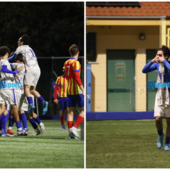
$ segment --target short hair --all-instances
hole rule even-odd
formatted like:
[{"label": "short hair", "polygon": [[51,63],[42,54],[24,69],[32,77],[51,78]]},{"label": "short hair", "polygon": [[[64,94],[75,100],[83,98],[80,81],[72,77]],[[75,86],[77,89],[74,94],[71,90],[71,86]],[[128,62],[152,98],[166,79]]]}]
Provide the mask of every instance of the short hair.
[{"label": "short hair", "polygon": [[26,34],[25,34],[21,36],[21,40],[23,43],[23,45],[29,45],[30,43],[30,39],[28,35]]},{"label": "short hair", "polygon": [[167,46],[161,45],[163,46],[156,51],[158,52],[159,51],[163,51],[164,56],[168,56],[169,59],[170,54],[170,50]]},{"label": "short hair", "polygon": [[15,56],[15,61],[19,60],[20,62],[24,62],[22,53],[20,53]]},{"label": "short hair", "polygon": [[69,51],[73,57],[74,56],[79,52],[79,49],[77,45],[76,44],[72,44],[69,49]]},{"label": "short hair", "polygon": [[0,49],[0,57],[2,57],[6,55],[7,53],[10,54],[10,49],[6,46],[1,46]]}]

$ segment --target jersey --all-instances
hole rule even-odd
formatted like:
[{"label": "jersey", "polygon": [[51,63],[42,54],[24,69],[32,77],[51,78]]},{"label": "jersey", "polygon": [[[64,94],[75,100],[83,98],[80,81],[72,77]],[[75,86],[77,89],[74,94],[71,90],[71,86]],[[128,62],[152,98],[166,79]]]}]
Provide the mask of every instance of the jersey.
[{"label": "jersey", "polygon": [[62,76],[59,76],[56,81],[56,85],[59,86],[59,92],[58,90],[59,94],[59,97],[67,97],[67,93],[68,83],[66,77]]},{"label": "jersey", "polygon": [[[16,83],[20,83],[20,88],[23,92],[23,84],[25,72],[25,66],[24,68],[24,69],[18,73],[18,78],[14,77],[16,78],[14,78]],[[24,66],[24,63],[11,63],[11,68],[15,70],[18,68],[16,67],[19,67]]]},{"label": "jersey", "polygon": [[[5,78],[6,80],[5,79],[6,83],[11,83],[14,79],[14,75],[9,73],[2,72],[0,71],[0,73],[1,78]],[[10,64],[7,59],[1,59],[0,62],[0,69],[1,71],[2,66],[5,65],[6,66],[8,70],[12,71],[11,68]]]},{"label": "jersey", "polygon": [[28,46],[30,45],[21,45],[23,46],[19,46],[15,52],[15,54],[17,54],[22,53],[25,65],[27,66],[25,67],[32,67],[30,66],[39,67],[37,60],[37,58],[34,52],[31,47]]},{"label": "jersey", "polygon": [[79,62],[79,60],[78,62],[75,58],[71,58],[64,63],[65,69],[65,75],[67,79],[68,83],[68,90],[67,94],[70,95],[75,95],[82,94],[82,92],[79,86],[76,81],[74,73],[77,72],[81,72],[81,66]]}]

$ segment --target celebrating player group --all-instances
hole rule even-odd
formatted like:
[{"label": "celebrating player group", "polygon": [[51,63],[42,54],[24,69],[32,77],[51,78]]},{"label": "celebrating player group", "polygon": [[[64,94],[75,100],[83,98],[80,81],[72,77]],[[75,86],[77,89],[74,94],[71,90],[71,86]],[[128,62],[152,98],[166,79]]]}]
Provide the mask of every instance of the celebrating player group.
[{"label": "celebrating player group", "polygon": [[[60,116],[62,127],[62,129],[66,129],[65,128],[64,124],[65,114],[67,114],[67,121],[69,133],[68,139],[75,139],[80,138],[79,133],[78,135],[77,129],[84,120],[84,90],[80,77],[81,66],[78,60],[79,53],[79,49],[77,45],[75,44],[74,44],[70,46],[69,51],[69,52],[71,56],[64,64],[63,69],[64,74],[61,76],[57,78],[54,91],[54,101],[57,105],[59,102],[61,110],[60,115]],[[73,126],[73,120],[74,114],[76,110],[76,105],[78,105],[82,109]],[[58,97],[57,95],[58,92]]]},{"label": "celebrating player group", "polygon": [[[48,110],[48,102],[44,100],[44,99],[35,89],[40,76],[40,69],[37,60],[36,56],[33,50],[29,45],[31,39],[25,34],[19,38],[18,43],[18,47],[14,53],[9,57],[10,53],[10,49],[6,46],[0,47],[0,107],[0,122],[1,136],[28,135],[27,122],[27,117],[30,122],[35,131],[34,131],[33,135],[37,135],[45,132],[45,128],[43,123],[41,122],[39,118],[34,112],[35,107],[34,102],[34,97],[38,98],[42,102],[43,112],[44,115]],[[12,129],[15,121],[17,128],[17,133],[13,133]],[[9,118],[9,123],[7,131],[6,129],[6,124]],[[39,131],[38,125],[41,127]],[[22,126],[21,124],[22,121]]]}]

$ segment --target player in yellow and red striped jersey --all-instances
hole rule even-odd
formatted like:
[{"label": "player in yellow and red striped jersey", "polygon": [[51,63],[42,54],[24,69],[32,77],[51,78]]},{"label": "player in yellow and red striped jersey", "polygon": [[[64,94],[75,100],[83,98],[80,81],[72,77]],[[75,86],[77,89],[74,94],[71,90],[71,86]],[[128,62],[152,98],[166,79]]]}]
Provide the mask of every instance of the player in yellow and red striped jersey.
[{"label": "player in yellow and red striped jersey", "polygon": [[[64,129],[66,129],[64,123],[65,118],[65,114],[69,113],[68,112],[68,101],[67,92],[68,84],[67,80],[65,76],[65,69],[63,66],[63,70],[64,74],[63,75],[58,77],[56,81],[54,92],[54,101],[57,105],[59,102],[61,110],[60,115],[61,124],[62,126],[61,125],[62,129],[66,130]],[[58,94],[58,99],[57,96],[57,91],[59,95]]]},{"label": "player in yellow and red striped jersey", "polygon": [[[78,137],[79,139],[79,136],[77,132],[77,129],[81,123],[82,122],[84,121],[84,90],[80,77],[81,66],[78,60],[77,62],[79,54],[79,49],[77,45],[75,44],[74,44],[70,46],[69,50],[71,57],[71,58],[64,63],[65,69],[66,69],[65,74],[66,77],[68,81],[68,89],[69,107],[69,112],[67,120],[68,120],[69,136],[69,138],[74,138]],[[80,108],[81,106],[81,113],[79,114],[75,123],[73,127],[73,114],[75,113],[76,107],[76,105],[77,103]]]}]

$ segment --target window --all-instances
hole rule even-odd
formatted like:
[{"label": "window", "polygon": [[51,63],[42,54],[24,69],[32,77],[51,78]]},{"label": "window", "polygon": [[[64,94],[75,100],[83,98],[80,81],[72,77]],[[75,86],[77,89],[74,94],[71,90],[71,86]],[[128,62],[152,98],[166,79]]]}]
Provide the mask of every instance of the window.
[{"label": "window", "polygon": [[90,61],[96,61],[96,33],[89,32],[88,34],[87,32],[87,37],[86,42],[87,44],[86,43],[87,51],[87,60]]}]

